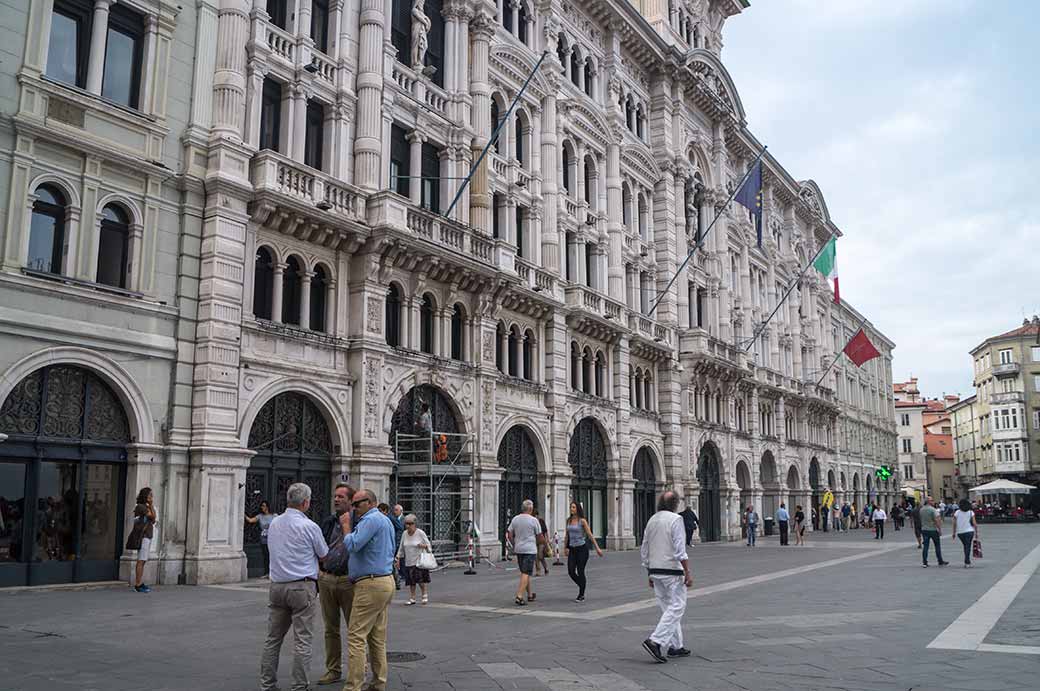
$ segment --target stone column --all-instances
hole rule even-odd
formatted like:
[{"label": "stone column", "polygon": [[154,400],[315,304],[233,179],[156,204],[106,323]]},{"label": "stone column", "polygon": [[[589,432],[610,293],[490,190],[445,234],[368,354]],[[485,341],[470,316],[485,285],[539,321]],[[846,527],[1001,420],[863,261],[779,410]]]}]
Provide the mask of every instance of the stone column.
[{"label": "stone column", "polygon": [[86,81],[86,90],[97,95],[101,94],[103,84],[104,68],[107,41],[109,10],[112,0],[95,0],[93,13]]},{"label": "stone column", "polygon": [[620,162],[620,146],[623,139],[623,133],[617,129],[610,131],[607,148],[606,173],[607,217],[607,230],[609,238],[609,248],[607,274],[608,279],[607,292],[612,298],[624,301],[624,269],[622,261],[623,250],[622,219],[622,196]]},{"label": "stone column", "polygon": [[246,120],[244,141],[253,149],[259,149],[260,139],[260,127],[263,85],[266,74],[266,66],[257,60],[250,60],[246,90],[245,103]]},{"label": "stone column", "polygon": [[310,312],[311,288],[312,280],[315,274],[309,271],[304,271],[301,277],[300,314],[299,325],[301,329],[310,329]]},{"label": "stone column", "polygon": [[383,63],[383,45],[385,17],[383,0],[361,0],[360,15],[360,33],[357,86],[356,135],[354,151],[354,184],[371,191],[379,190],[381,174],[381,159]]},{"label": "stone column", "polygon": [[[409,171],[410,179],[408,180],[409,197],[411,202],[417,206],[421,204],[422,183],[425,182],[421,179],[422,171],[422,145],[426,139],[425,135],[418,129],[411,131],[407,138],[409,142]],[[396,184],[395,180],[390,184]]]},{"label": "stone column", "polygon": [[273,265],[272,294],[272,303],[271,318],[273,322],[282,323],[282,318],[284,269],[288,266],[284,263],[278,262]]},{"label": "stone column", "polygon": [[213,122],[212,134],[216,137],[224,137],[239,144],[242,140],[242,122],[244,110],[247,53],[245,46],[249,32],[249,21],[247,3],[243,0],[223,0],[218,17],[217,53],[216,68],[213,83]]},{"label": "stone column", "polygon": [[[490,41],[494,33],[494,23],[490,16],[482,12],[473,17],[470,34],[472,38],[470,56],[471,71],[470,90],[473,106],[472,117],[475,134],[471,144],[472,155],[475,162],[491,136],[490,109],[489,62]],[[491,199],[488,180],[488,163],[486,157],[479,165],[471,178],[470,191],[470,225],[482,233],[491,233]]]}]

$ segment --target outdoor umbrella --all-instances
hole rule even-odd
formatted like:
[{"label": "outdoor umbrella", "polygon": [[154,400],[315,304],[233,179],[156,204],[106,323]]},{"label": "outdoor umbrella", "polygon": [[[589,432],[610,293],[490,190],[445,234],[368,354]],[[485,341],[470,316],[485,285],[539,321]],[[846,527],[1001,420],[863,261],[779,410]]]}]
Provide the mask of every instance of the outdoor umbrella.
[{"label": "outdoor umbrella", "polygon": [[1033,486],[1005,479],[998,479],[969,489],[969,493],[980,494],[1028,494],[1036,488]]}]

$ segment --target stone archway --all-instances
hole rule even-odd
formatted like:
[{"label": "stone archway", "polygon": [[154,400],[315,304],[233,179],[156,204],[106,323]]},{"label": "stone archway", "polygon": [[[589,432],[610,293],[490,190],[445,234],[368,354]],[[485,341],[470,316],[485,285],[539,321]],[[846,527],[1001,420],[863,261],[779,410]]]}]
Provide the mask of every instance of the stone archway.
[{"label": "stone archway", "polygon": [[596,420],[588,416],[579,421],[572,434],[569,447],[568,460],[572,472],[571,487],[572,499],[582,506],[592,531],[601,544],[605,543],[607,531],[607,487],[607,442],[606,437]]},{"label": "stone archway", "polygon": [[499,503],[498,532],[504,556],[505,552],[505,532],[513,516],[519,512],[523,501],[529,499],[539,506],[538,479],[538,463],[535,439],[528,428],[522,425],[514,425],[507,431],[499,445],[497,456],[498,465],[503,471],[498,488]]},{"label": "stone archway", "polygon": [[770,450],[763,453],[760,463],[760,483],[763,489],[762,504],[762,517],[773,516],[778,508],[781,501],[780,494],[780,483],[774,456]]},{"label": "stone archway", "polygon": [[721,464],[719,451],[713,443],[707,441],[702,448],[698,462],[697,476],[700,489],[698,505],[700,509],[700,534],[702,541],[717,541],[721,539],[722,518],[721,513]]},{"label": "stone archway", "polygon": [[[743,516],[748,506],[753,506],[753,490],[750,471],[746,462],[742,460],[737,463],[735,470],[736,479],[739,490],[739,514],[743,523]],[[747,538],[746,530],[742,524],[740,529],[742,538]]]},{"label": "stone archway", "polygon": [[653,452],[648,446],[644,446],[637,452],[632,471],[635,482],[633,493],[633,526],[637,546],[641,544],[645,526],[651,516],[655,513],[658,484],[656,476],[656,460]]}]

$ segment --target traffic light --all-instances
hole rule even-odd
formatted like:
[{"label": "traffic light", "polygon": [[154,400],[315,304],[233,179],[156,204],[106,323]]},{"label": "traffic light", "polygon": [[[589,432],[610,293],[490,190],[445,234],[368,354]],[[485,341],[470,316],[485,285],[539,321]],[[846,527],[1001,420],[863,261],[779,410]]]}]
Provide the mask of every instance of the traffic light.
[{"label": "traffic light", "polygon": [[875,472],[876,477],[881,480],[887,480],[892,477],[893,474],[891,469],[887,466],[880,466]]}]

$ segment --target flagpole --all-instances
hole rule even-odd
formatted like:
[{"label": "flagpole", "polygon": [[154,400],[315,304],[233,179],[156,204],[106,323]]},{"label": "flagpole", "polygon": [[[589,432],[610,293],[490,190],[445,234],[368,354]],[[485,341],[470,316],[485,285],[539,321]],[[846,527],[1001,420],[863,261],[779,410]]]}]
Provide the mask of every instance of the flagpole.
[{"label": "flagpole", "polygon": [[817,380],[816,384],[817,388],[840,357],[844,352],[847,347],[864,326],[868,318],[864,317],[850,339],[835,356],[832,361],[824,371],[823,375]]},{"label": "flagpole", "polygon": [[762,150],[751,164],[723,207],[721,211],[717,212],[714,218],[699,240],[689,252],[665,287],[660,293],[648,312],[647,317],[652,316],[662,300],[699,247],[701,247],[725,209],[733,200],[750,175],[756,165],[763,157],[768,147],[764,146]]},{"label": "flagpole", "polygon": [[758,328],[754,330],[747,346],[744,348],[745,352],[749,351],[755,342],[765,329],[769,322],[789,296],[809,267],[813,265],[828,243],[837,235],[833,231],[826,241],[821,245],[807,265],[803,268],[790,285],[777,305],[766,319]]}]

